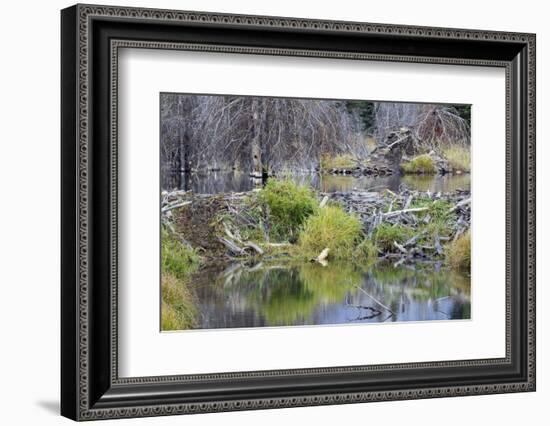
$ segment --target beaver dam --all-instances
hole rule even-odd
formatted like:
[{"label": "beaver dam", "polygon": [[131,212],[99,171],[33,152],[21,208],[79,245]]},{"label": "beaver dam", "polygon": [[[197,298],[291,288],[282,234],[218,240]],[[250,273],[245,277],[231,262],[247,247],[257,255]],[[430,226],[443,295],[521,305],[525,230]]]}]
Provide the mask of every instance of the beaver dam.
[{"label": "beaver dam", "polygon": [[[179,286],[185,289],[191,313],[184,324],[174,324],[173,328],[215,328],[420,320],[466,319],[470,316],[469,239],[471,199],[469,189],[435,193],[404,189],[398,192],[387,189],[380,191],[358,190],[322,192],[286,179],[269,179],[265,187],[249,191],[212,194],[199,194],[183,190],[162,193],[163,245],[163,270],[177,270]],[[173,266],[184,258],[185,265]]]},{"label": "beaver dam", "polygon": [[231,96],[162,94],[161,101],[161,330],[172,330],[438,320],[470,319],[470,105],[448,105]]}]

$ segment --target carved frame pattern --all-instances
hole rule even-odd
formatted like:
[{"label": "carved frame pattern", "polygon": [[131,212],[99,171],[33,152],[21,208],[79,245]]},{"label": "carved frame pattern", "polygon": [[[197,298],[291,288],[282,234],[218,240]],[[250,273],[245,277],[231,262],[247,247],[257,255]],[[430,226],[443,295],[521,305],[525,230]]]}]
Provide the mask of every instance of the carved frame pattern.
[{"label": "carved frame pattern", "polygon": [[[76,378],[77,406],[74,418],[80,420],[133,417],[331,404],[455,396],[526,391],[535,390],[535,38],[534,34],[346,22],[178,11],[117,7],[78,5],[76,11],[78,25],[77,58],[77,187],[77,268],[76,291],[77,349]],[[527,50],[527,175],[527,282],[527,377],[526,381],[472,386],[455,386],[370,392],[332,393],[321,395],[225,400],[197,403],[169,403],[135,407],[95,408],[90,400],[89,335],[89,207],[89,138],[90,86],[89,81],[90,23],[93,18],[116,18],[144,21],[169,21],[177,23],[202,23],[270,28],[286,28],[333,32],[392,35],[408,35],[425,38],[502,41],[524,44]],[[512,130],[510,126],[511,66],[509,62],[454,58],[426,57],[266,48],[144,41],[140,40],[111,40],[111,192],[111,314],[111,343],[112,347],[110,379],[113,385],[164,383],[232,378],[317,374],[414,368],[502,364],[510,362],[511,318],[509,305],[511,296],[510,269],[511,183],[510,170],[511,158],[510,139]],[[407,62],[438,63],[505,67],[506,71],[507,134],[507,175],[506,190],[507,194],[506,327],[506,358],[444,362],[350,367],[330,367],[318,369],[283,370],[192,376],[173,376],[130,378],[119,378],[117,372],[117,238],[117,159],[116,140],[118,48],[147,48],[210,51],[246,54],[291,55],[333,58]]]}]

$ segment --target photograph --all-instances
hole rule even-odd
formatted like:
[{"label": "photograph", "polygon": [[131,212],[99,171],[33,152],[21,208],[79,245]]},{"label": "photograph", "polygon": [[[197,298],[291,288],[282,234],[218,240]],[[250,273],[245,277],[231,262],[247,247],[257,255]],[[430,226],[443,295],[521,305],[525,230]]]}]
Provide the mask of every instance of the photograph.
[{"label": "photograph", "polygon": [[[27,271],[36,272],[36,311],[44,325],[24,349],[33,354],[42,343],[56,346],[38,365],[35,408],[76,421],[145,418],[208,414],[198,421],[234,417],[234,423],[281,423],[274,409],[323,406],[330,424],[349,416],[384,423],[388,418],[425,425],[427,403],[435,423],[453,413],[469,413],[471,418],[453,417],[461,425],[489,407],[501,425],[516,424],[542,407],[540,353],[536,334],[548,335],[537,301],[549,299],[536,287],[538,262],[536,239],[544,242],[546,221],[537,227],[537,211],[546,179],[537,180],[537,162],[546,157],[537,148],[538,77],[546,75],[540,46],[550,41],[549,25],[531,4],[499,11],[478,4],[446,10],[402,2],[400,8],[382,3],[324,8],[293,2],[294,9],[275,3],[271,9],[206,3],[185,10],[169,9],[174,4],[134,5],[63,4],[54,11],[40,10],[27,37],[52,38],[52,52],[34,42],[35,55],[15,55],[17,65],[5,69],[25,77],[6,88],[13,92],[14,132],[6,147],[23,147],[24,154],[7,155],[12,181],[28,177],[28,184],[11,184],[18,207],[6,209],[16,238],[13,283],[19,283]],[[40,135],[33,150],[21,138],[31,115],[37,127],[61,138],[57,150]],[[40,97],[60,106],[29,115],[29,101],[40,87],[46,91]],[[59,251],[39,246],[56,238],[22,238],[21,230],[36,234],[38,228],[58,234]],[[35,170],[56,179],[36,182],[36,173],[20,173],[30,152],[38,152]],[[48,74],[29,85],[26,71],[57,57]],[[8,327],[16,337],[38,323],[14,312],[24,323]],[[21,202],[23,191],[36,206],[53,206],[49,218]],[[60,292],[43,285],[48,268],[57,273]],[[13,418],[34,417],[24,404],[14,404]],[[29,387],[29,381],[16,375],[6,388]],[[44,332],[50,312],[57,337]],[[17,301],[22,286],[4,286],[17,290],[4,300]]]},{"label": "photograph", "polygon": [[470,250],[471,195],[470,190],[471,105],[418,103],[389,101],[290,98],[178,93],[160,93],[160,241],[161,331],[403,322],[469,320],[471,315]]}]

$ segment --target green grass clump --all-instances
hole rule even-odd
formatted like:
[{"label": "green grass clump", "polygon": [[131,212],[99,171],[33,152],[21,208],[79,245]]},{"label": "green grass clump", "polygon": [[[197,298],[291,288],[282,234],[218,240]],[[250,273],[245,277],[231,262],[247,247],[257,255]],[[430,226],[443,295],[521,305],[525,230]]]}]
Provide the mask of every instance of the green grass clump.
[{"label": "green grass clump", "polygon": [[333,169],[347,169],[355,167],[357,164],[352,156],[348,154],[344,154],[340,155],[335,155],[337,156],[329,155],[323,155],[321,158],[320,165],[322,170]]},{"label": "green grass clump", "polygon": [[197,325],[197,321],[198,311],[194,302],[194,296],[188,286],[188,281],[180,279],[168,272],[162,273],[161,286],[162,299],[161,308],[161,331],[182,330],[192,328]]},{"label": "green grass clump", "polygon": [[189,287],[189,276],[197,270],[200,264],[200,258],[194,249],[184,244],[174,235],[163,228],[161,232],[161,331],[178,330],[193,328],[196,324],[197,310],[193,294]]},{"label": "green grass clump", "polygon": [[410,207],[413,208],[422,208],[426,207],[428,209],[425,211],[417,213],[418,217],[422,218],[429,214],[432,219],[446,223],[451,220],[455,219],[455,214],[450,211],[453,206],[453,204],[445,200],[438,199],[434,200],[428,197],[424,196],[423,197],[419,197],[413,200]]},{"label": "green grass clump", "polygon": [[382,223],[376,227],[373,233],[373,242],[378,248],[384,252],[391,252],[396,251],[396,247],[394,245],[394,241],[400,244],[402,244],[412,237],[414,233],[414,230],[406,226],[398,224],[393,225],[388,223]]},{"label": "green grass clump", "polygon": [[361,222],[356,216],[346,213],[340,206],[329,206],[319,209],[318,213],[309,217],[299,235],[298,241],[300,252],[304,255],[309,258],[318,256],[323,249],[330,248],[329,258],[336,259],[344,259],[350,257],[361,236]]},{"label": "green grass clump", "polygon": [[200,263],[200,258],[194,249],[184,244],[176,239],[175,236],[171,235],[167,231],[163,229],[161,236],[161,269],[162,273],[169,273],[178,279],[184,279],[190,274],[196,271]]},{"label": "green grass clump", "polygon": [[423,219],[427,216],[431,217],[428,223],[419,223],[417,230],[417,234],[421,234],[420,242],[427,245],[433,245],[436,236],[443,237],[449,237],[452,232],[452,226],[456,219],[456,214],[451,211],[453,204],[445,200],[433,200],[428,197],[421,197],[414,200],[411,205],[412,208],[420,208],[427,207],[426,211],[416,213],[419,219]]},{"label": "green grass clump", "polygon": [[412,160],[406,163],[402,164],[402,168],[404,173],[409,174],[435,174],[437,170],[434,163],[432,158],[428,154],[424,154],[413,158]]},{"label": "green grass clump", "polygon": [[315,213],[318,207],[318,202],[312,190],[308,186],[299,185],[288,179],[280,180],[270,179],[266,185],[260,192],[258,196],[260,201],[268,208],[269,216],[270,236],[274,239],[280,241],[295,241],[298,233],[299,229],[309,216]]},{"label": "green grass clump", "polygon": [[365,238],[356,246],[353,252],[352,256],[355,261],[373,260],[377,258],[379,253],[378,248],[374,241],[369,239]]},{"label": "green grass clump", "polygon": [[457,145],[453,145],[448,147],[443,150],[443,155],[447,160],[453,171],[469,172],[471,165],[471,154],[470,149],[471,148]]},{"label": "green grass clump", "polygon": [[471,262],[471,240],[470,231],[468,231],[454,241],[448,244],[445,248],[445,258],[446,262],[451,268],[459,270],[470,270]]}]

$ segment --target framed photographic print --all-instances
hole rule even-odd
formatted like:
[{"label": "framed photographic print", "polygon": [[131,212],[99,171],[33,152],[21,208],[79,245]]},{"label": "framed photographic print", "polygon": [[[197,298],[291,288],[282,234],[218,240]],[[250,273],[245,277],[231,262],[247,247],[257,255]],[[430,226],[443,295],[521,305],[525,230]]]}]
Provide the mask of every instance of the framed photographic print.
[{"label": "framed photographic print", "polygon": [[535,36],[531,34],[84,5],[62,10],[62,290],[62,414],[74,420],[85,420],[514,392],[535,391]]}]

